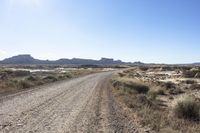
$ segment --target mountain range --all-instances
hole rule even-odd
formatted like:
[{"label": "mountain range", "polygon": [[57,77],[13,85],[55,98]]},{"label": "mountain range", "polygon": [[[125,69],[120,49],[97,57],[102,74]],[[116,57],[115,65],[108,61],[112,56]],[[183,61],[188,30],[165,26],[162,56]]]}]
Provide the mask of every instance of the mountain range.
[{"label": "mountain range", "polygon": [[144,63],[138,62],[133,62],[135,63],[128,62],[124,62],[120,60],[116,60],[109,58],[101,58],[100,60],[86,59],[81,59],[77,58],[69,59],[64,58],[57,60],[51,60],[53,61],[47,60],[41,60],[33,58],[31,55],[26,54],[24,55],[20,55],[14,56],[10,58],[7,58],[1,61],[0,60],[0,64],[52,64],[63,65],[67,64],[78,65],[121,65],[128,64],[137,65],[141,65]]}]

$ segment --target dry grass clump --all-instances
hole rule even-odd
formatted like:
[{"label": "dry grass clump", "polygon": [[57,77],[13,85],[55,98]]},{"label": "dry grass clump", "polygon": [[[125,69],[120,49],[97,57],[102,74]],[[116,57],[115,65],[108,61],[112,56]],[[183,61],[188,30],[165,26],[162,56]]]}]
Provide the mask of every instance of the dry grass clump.
[{"label": "dry grass clump", "polygon": [[194,80],[186,79],[188,80],[183,80],[182,83],[191,84],[196,84],[198,82]]},{"label": "dry grass clump", "polygon": [[148,95],[151,100],[155,100],[156,99],[158,95],[157,91],[153,90],[150,90],[148,93]]},{"label": "dry grass clump", "polygon": [[43,80],[47,82],[53,82],[58,81],[57,77],[50,75],[47,76],[42,79]]},{"label": "dry grass clump", "polygon": [[192,90],[200,90],[200,84],[195,83],[191,85],[190,88]]},{"label": "dry grass clump", "polygon": [[183,77],[188,78],[200,78],[200,70],[198,69],[193,68],[189,70],[184,70],[183,73]]},{"label": "dry grass clump", "polygon": [[142,66],[138,68],[142,71],[146,71],[150,68],[146,66]]},{"label": "dry grass clump", "polygon": [[164,93],[160,95],[165,95],[165,92],[167,92],[167,93],[172,95],[176,95],[184,93],[184,91],[178,86],[174,83],[170,81],[168,82],[164,82],[160,83],[160,84],[162,88],[162,90],[160,90],[160,93]]},{"label": "dry grass clump", "polygon": [[159,132],[161,128],[162,122],[160,122],[164,119],[163,116],[163,112],[158,111],[157,109],[153,109],[153,108],[148,106],[144,106],[140,109],[141,110],[137,112],[137,114],[140,118],[141,119],[140,124],[143,126],[147,126],[148,124],[148,128],[149,127],[153,130],[157,132]]},{"label": "dry grass clump", "polygon": [[29,81],[26,80],[22,80],[17,83],[17,88],[20,89],[27,89],[35,85]]},{"label": "dry grass clump", "polygon": [[[158,132],[160,125],[159,123],[161,114],[160,115],[158,111],[155,110],[159,110],[160,107],[159,106],[156,98],[159,93],[160,95],[160,90],[154,91],[150,90],[150,88],[146,85],[137,81],[131,79],[125,78],[114,78],[112,83],[115,89],[116,91],[117,89],[118,96],[127,106],[136,112],[141,119],[141,124],[144,125],[148,125]],[[130,92],[131,90],[131,94]]]},{"label": "dry grass clump", "polygon": [[29,71],[23,71],[19,70],[17,71],[13,71],[12,74],[13,77],[20,77],[32,75],[31,74]]},{"label": "dry grass clump", "polygon": [[154,99],[159,95],[166,95],[166,90],[163,88],[158,88],[153,90],[152,88],[148,93],[148,95],[152,97],[156,97],[152,99]]},{"label": "dry grass clump", "polygon": [[176,106],[175,107],[174,112],[176,117],[177,116],[178,118],[182,118],[195,121],[199,121],[200,115],[200,104],[192,98],[187,98],[182,101],[178,102]]},{"label": "dry grass clump", "polygon": [[126,74],[121,72],[119,73],[118,73],[120,77],[124,77]]},{"label": "dry grass clump", "polygon": [[152,99],[148,97],[149,96],[144,94],[140,94],[136,96],[136,103],[141,106],[153,107],[157,107],[156,106],[154,102],[155,98],[153,101]]},{"label": "dry grass clump", "polygon": [[168,90],[168,93],[172,95],[178,95],[184,93],[184,91],[180,88],[176,87],[178,88],[173,88]]},{"label": "dry grass clump", "polygon": [[30,76],[26,78],[28,81],[35,81],[39,80],[39,78],[35,76],[31,76],[33,75]]},{"label": "dry grass clump", "polygon": [[174,69],[174,67],[168,66],[164,66],[159,69],[162,71],[173,71]]},{"label": "dry grass clump", "polygon": [[165,95],[165,90],[162,88],[161,88],[157,90],[157,94],[160,95]]},{"label": "dry grass clump", "polygon": [[6,70],[2,70],[0,73],[0,80],[5,80],[12,77],[22,77],[31,75],[32,74],[28,71],[24,71],[18,70],[19,71]]},{"label": "dry grass clump", "polygon": [[119,89],[123,89],[125,92],[132,93],[136,93],[134,92],[139,93],[144,93],[144,94],[148,92],[149,91],[149,87],[141,83],[137,82],[133,80],[131,80],[127,78],[118,78],[114,80],[113,81],[113,86]]},{"label": "dry grass clump", "polygon": [[169,81],[165,83],[163,81],[163,86],[167,89],[176,88],[176,87],[175,83],[174,83],[170,81]]}]

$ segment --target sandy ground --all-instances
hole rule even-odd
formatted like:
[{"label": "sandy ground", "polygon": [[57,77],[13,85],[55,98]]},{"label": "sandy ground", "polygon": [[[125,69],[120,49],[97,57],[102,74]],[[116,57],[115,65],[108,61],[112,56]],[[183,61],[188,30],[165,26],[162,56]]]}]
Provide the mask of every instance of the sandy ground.
[{"label": "sandy ground", "polygon": [[0,97],[0,133],[32,133],[36,132],[43,133],[59,133],[78,132],[82,133],[85,132],[94,133],[99,132],[112,133],[116,132],[120,133],[129,132],[138,132],[132,123],[127,116],[122,113],[121,109],[115,101],[112,95],[109,84],[109,80],[113,72],[105,72],[103,73],[93,74],[86,76],[67,81],[58,82],[53,84],[40,87],[37,89],[31,90],[13,95],[5,97]]}]

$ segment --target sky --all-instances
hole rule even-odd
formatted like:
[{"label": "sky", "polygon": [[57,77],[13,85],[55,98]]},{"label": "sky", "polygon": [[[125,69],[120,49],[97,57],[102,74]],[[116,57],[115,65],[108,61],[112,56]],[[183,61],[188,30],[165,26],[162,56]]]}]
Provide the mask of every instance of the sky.
[{"label": "sky", "polygon": [[187,63],[200,62],[200,0],[0,0],[0,60],[9,57],[20,54],[31,54],[34,58],[55,60],[61,58],[76,58],[99,59],[103,57],[118,59],[125,61],[140,61],[148,63]]}]

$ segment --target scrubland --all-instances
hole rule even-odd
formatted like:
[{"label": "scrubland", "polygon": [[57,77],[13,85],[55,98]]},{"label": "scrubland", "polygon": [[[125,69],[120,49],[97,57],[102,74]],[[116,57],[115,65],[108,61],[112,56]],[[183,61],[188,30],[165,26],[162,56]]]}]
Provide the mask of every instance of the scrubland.
[{"label": "scrubland", "polygon": [[200,80],[200,66],[185,66],[153,65],[148,66],[140,66],[134,67],[121,71],[114,75],[112,79],[113,91],[118,102],[122,104],[130,110],[130,115],[141,127],[145,127],[149,132],[152,131],[162,133],[177,133],[181,132],[186,133],[199,133],[200,131]]},{"label": "scrubland", "polygon": [[0,96],[2,96],[22,91],[42,85],[62,80],[65,80],[85,75],[97,72],[106,71],[106,69],[104,68],[97,68],[83,67],[65,66],[45,65],[6,65],[0,67]]}]

